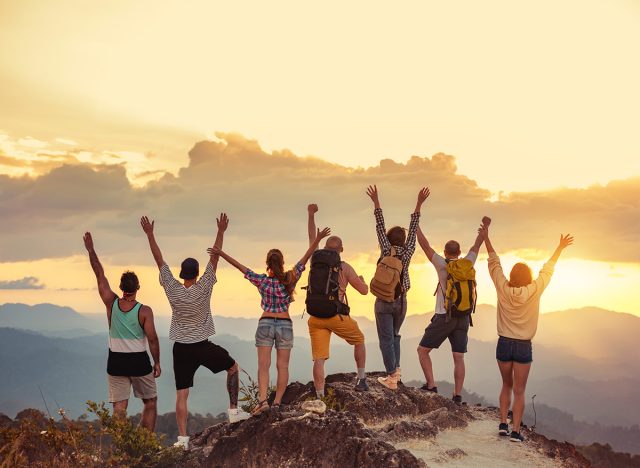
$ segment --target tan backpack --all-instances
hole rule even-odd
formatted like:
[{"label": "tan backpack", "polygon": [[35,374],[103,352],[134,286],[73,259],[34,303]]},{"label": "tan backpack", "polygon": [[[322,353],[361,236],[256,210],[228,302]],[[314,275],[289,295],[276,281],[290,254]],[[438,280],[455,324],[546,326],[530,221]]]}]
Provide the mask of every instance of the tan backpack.
[{"label": "tan backpack", "polygon": [[384,257],[378,262],[375,274],[370,283],[370,290],[373,295],[382,300],[388,302],[393,302],[396,298],[397,289],[400,283],[401,274],[403,268],[402,261],[395,256],[395,248],[391,247],[390,255]]}]

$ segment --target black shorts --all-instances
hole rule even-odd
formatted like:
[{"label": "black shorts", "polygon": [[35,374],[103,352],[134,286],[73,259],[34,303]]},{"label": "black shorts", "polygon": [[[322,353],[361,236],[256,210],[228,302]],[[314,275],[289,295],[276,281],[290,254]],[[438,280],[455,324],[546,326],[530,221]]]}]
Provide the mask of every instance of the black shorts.
[{"label": "black shorts", "polygon": [[196,343],[190,344],[175,342],[173,348],[173,363],[176,386],[177,390],[193,387],[194,374],[201,365],[204,366],[214,373],[218,373],[229,369],[235,364],[234,360],[225,349],[207,340]]},{"label": "black shorts", "polygon": [[510,338],[500,336],[496,348],[496,360],[504,362],[516,362],[524,364],[532,363],[532,344],[530,340],[521,340]]},{"label": "black shorts", "polygon": [[447,314],[434,314],[420,342],[420,346],[428,348],[437,348],[448,338],[451,344],[452,352],[467,353],[468,333],[470,324],[470,320],[469,316],[457,318],[452,317],[448,319]]}]

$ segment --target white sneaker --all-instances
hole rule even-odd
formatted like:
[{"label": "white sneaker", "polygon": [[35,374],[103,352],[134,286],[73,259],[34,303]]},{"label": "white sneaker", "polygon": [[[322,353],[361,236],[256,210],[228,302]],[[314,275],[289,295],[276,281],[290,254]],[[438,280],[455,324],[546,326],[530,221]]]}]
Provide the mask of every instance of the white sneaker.
[{"label": "white sneaker", "polygon": [[236,409],[228,409],[227,411],[229,422],[229,423],[233,423],[248,419],[252,416],[251,415],[243,410],[239,408],[234,408]]},{"label": "white sneaker", "polygon": [[189,440],[190,440],[189,436],[178,436],[177,442],[176,442],[172,445],[175,447],[181,447],[185,450],[188,450],[189,446]]}]

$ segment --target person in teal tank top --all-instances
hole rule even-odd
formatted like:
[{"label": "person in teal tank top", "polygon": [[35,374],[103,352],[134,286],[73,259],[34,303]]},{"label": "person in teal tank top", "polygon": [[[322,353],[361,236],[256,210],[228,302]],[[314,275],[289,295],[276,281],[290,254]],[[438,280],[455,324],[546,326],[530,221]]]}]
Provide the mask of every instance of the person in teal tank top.
[{"label": "person in teal tank top", "polygon": [[[109,326],[109,351],[107,365],[109,389],[109,400],[113,405],[114,413],[125,417],[132,386],[136,397],[142,399],[144,405],[140,425],[154,432],[157,416],[157,389],[155,379],[161,375],[159,343],[153,320],[153,312],[151,308],[136,301],[136,297],[140,282],[134,272],[126,271],[121,275],[120,288],[122,292],[122,298],[112,291],[101,264],[95,251],[91,234],[86,232],[83,239],[88,252],[91,266],[96,276],[99,294],[103,303],[105,304]],[[154,361],[152,366],[147,350],[148,346]]]}]

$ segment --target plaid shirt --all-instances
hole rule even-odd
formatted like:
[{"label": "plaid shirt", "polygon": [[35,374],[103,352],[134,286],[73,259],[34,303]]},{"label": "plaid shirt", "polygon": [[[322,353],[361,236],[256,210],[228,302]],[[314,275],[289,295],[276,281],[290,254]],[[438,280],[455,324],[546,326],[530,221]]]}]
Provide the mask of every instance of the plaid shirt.
[{"label": "plaid shirt", "polygon": [[[293,300],[292,296],[288,293],[285,287],[277,278],[268,276],[267,274],[258,274],[248,269],[244,277],[257,287],[262,297],[261,303],[262,311],[274,313],[283,313],[288,312],[289,305]],[[293,272],[297,282],[305,268],[305,266],[299,263],[294,266]]]},{"label": "plaid shirt", "polygon": [[[400,258],[402,263],[403,268],[401,274],[401,288],[403,292],[407,292],[410,288],[410,280],[408,270],[411,258],[415,251],[416,245],[416,233],[419,222],[420,213],[412,213],[411,216],[407,238],[404,246],[394,246],[396,253],[396,257]],[[383,215],[381,207],[374,210],[376,222],[376,230],[378,239],[381,249],[381,257],[387,256],[391,255],[391,245],[387,237]]]}]

